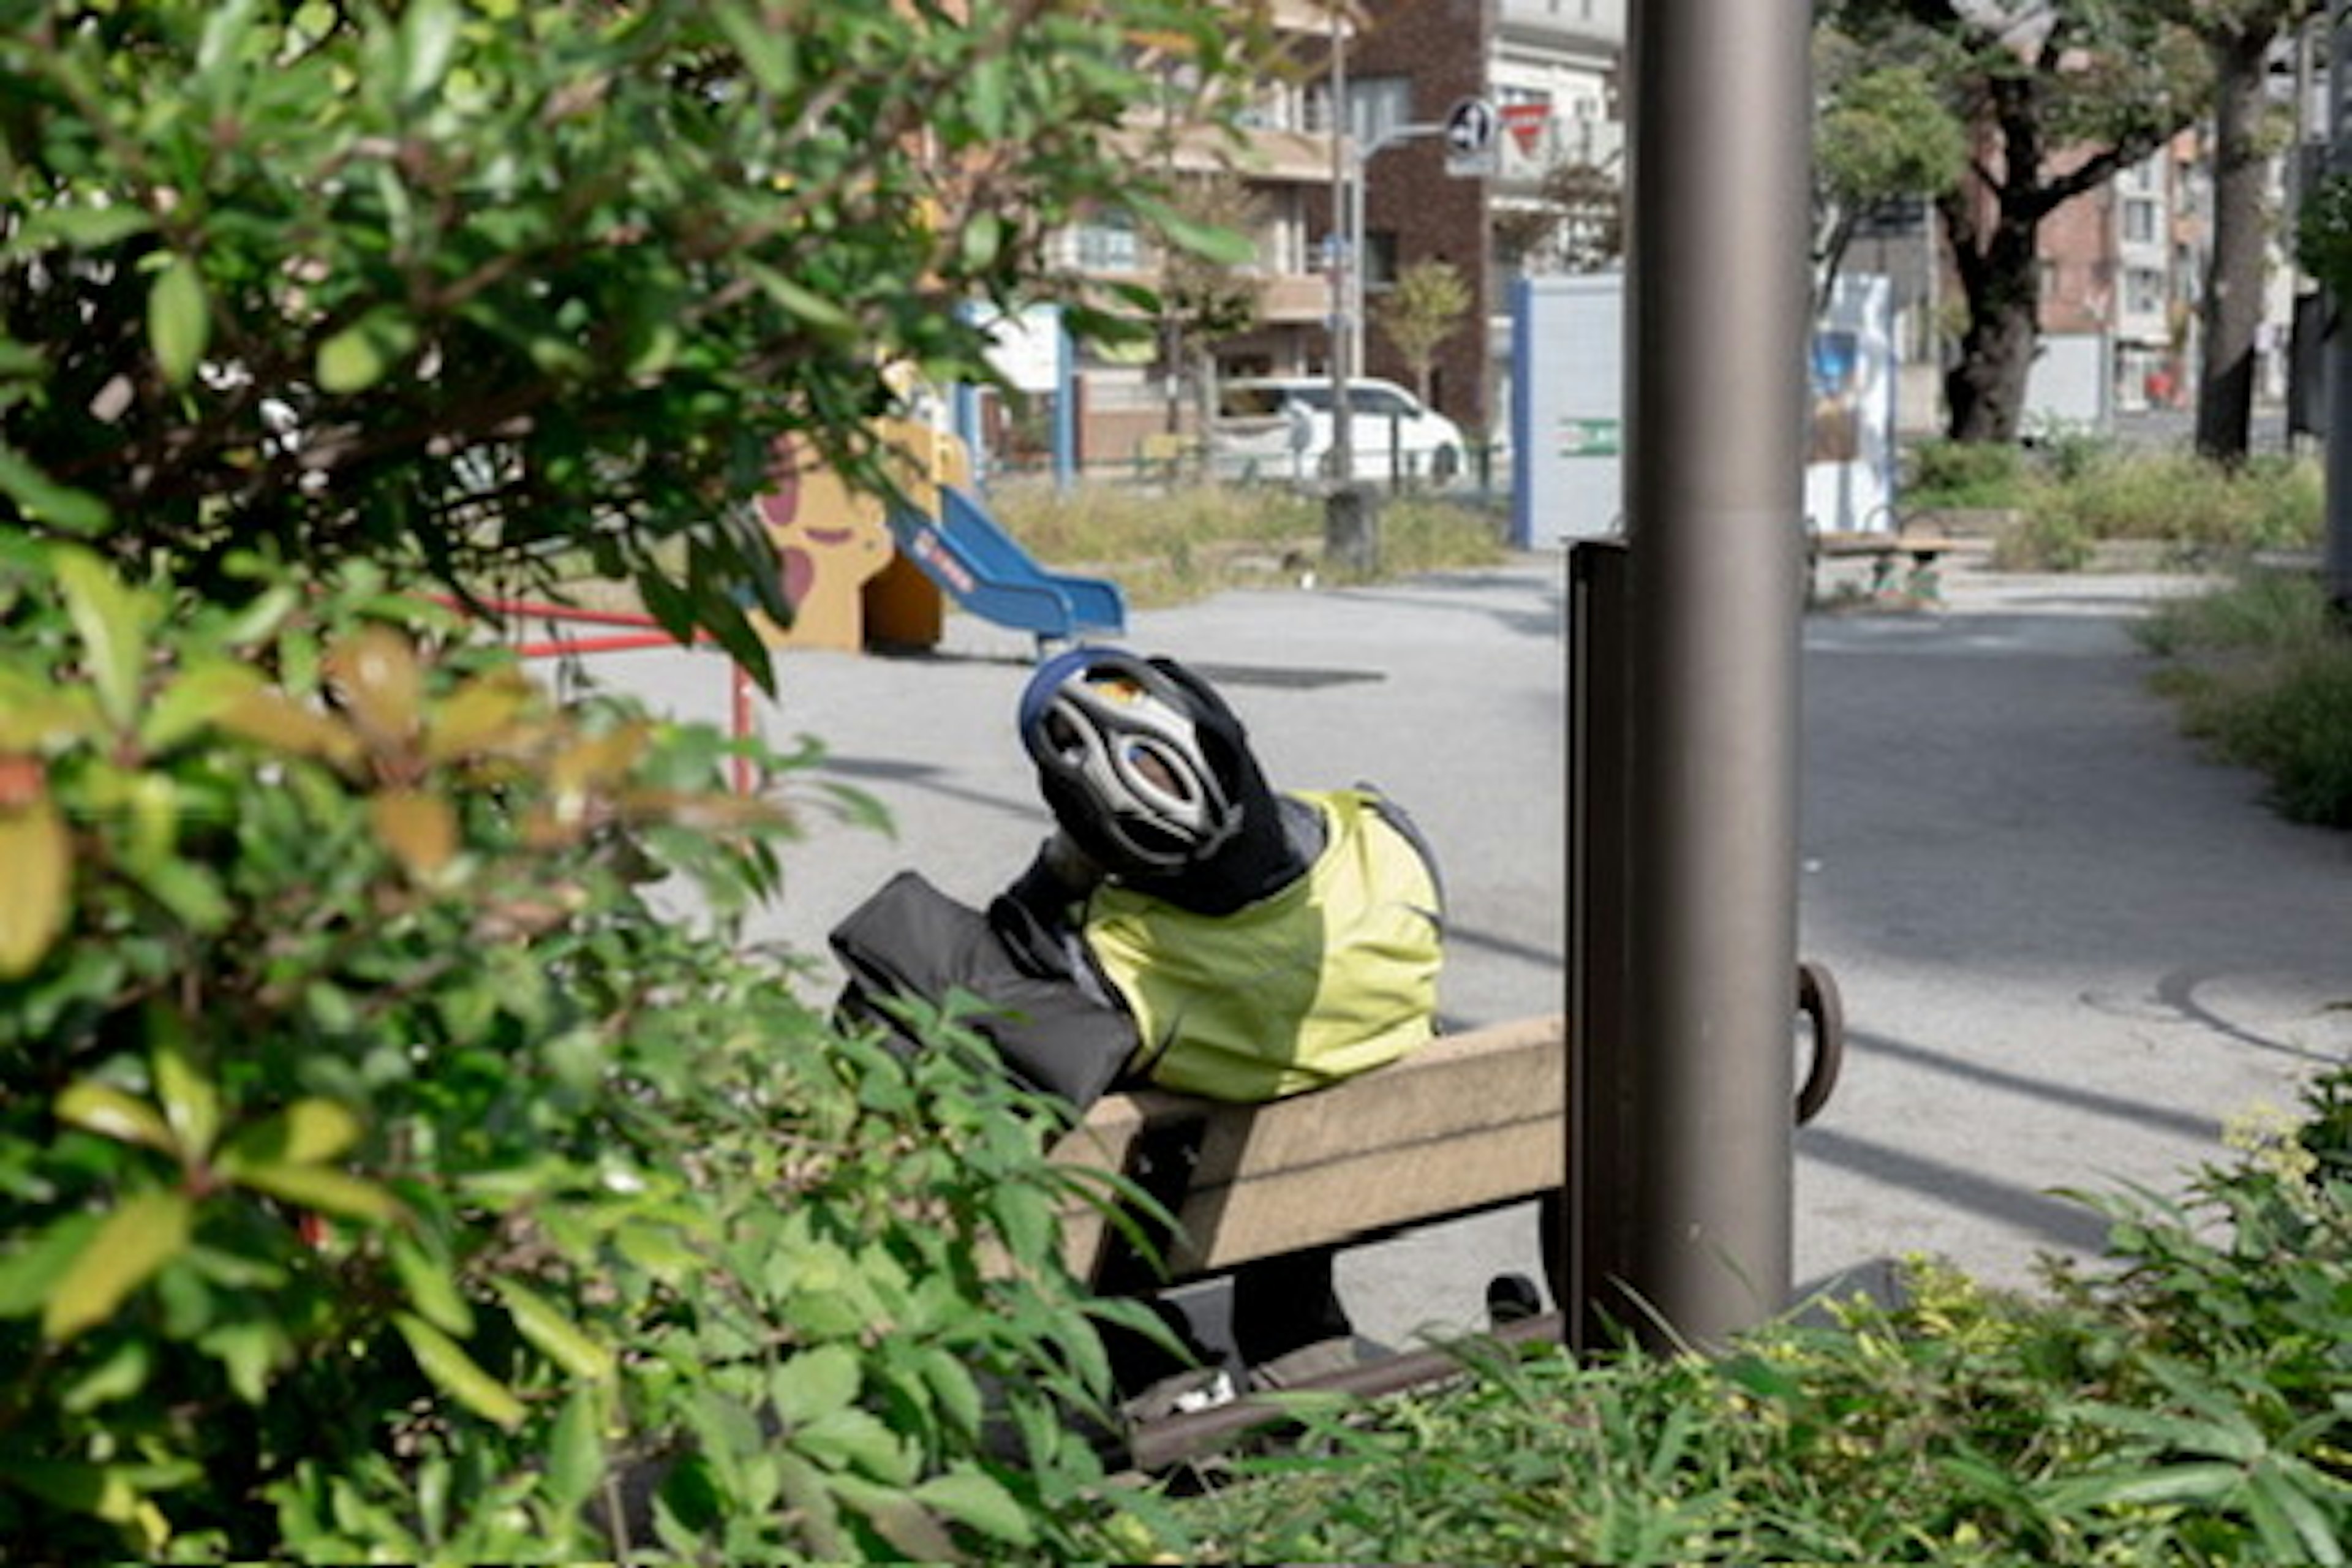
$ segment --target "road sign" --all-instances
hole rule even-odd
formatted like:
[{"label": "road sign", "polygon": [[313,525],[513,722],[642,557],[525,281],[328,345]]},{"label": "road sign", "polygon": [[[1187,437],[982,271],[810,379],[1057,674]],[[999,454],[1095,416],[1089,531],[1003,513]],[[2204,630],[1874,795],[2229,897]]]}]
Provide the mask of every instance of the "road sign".
[{"label": "road sign", "polygon": [[1492,176],[1496,169],[1498,115],[1493,104],[1483,99],[1465,99],[1457,102],[1448,113],[1444,128],[1448,174],[1467,176]]}]

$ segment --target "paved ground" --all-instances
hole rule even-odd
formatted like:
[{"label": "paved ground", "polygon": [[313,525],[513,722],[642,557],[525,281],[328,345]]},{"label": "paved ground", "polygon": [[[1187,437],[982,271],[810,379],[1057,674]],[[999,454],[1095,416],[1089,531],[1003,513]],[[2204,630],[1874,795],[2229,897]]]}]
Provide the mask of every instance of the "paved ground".
[{"label": "paved ground", "polygon": [[[1991,1281],[2028,1281],[2038,1253],[2095,1251],[2102,1225],[2059,1189],[2174,1184],[2180,1171],[2216,1152],[2223,1119],[2259,1101],[2291,1104],[2296,1075],[2352,1052],[2352,837],[2285,826],[2262,806],[2258,779],[2203,762],[2179,734],[2126,627],[2164,580],[1997,578],[1954,573],[1944,614],[1815,616],[1807,621],[1801,949],[1836,972],[1846,998],[1852,1048],[1838,1099],[1798,1140],[1796,1279],[1815,1285],[1916,1250],[1945,1255]],[[1367,590],[1254,593],[1134,617],[1129,644],[1185,658],[1222,679],[1281,784],[1378,782],[1412,807],[1444,858],[1454,938],[1443,1007],[1460,1025],[1557,1009],[1561,1005],[1563,654],[1559,561],[1528,556],[1505,568]],[[981,900],[1024,862],[1045,827],[1009,720],[1032,658],[1026,638],[954,615],[940,652],[909,659],[797,652],[783,658],[782,701],[761,715],[772,739],[808,733],[829,748],[819,775],[870,792],[898,823],[892,839],[814,815],[765,934],[815,955],[824,930],[896,868],[919,866],[951,893]],[[1532,1217],[1517,1211],[1350,1254],[1341,1283],[1367,1332],[1401,1342],[1421,1326],[1471,1321],[1492,1272],[1535,1267]],[[724,721],[727,678],[709,655],[629,655],[603,668],[677,710]]]}]

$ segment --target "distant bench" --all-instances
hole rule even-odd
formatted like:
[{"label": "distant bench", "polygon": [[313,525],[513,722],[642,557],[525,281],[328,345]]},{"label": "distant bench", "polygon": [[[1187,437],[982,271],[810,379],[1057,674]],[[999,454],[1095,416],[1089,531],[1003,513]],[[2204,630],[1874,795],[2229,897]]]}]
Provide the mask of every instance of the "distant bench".
[{"label": "distant bench", "polygon": [[[1958,534],[1916,525],[1893,532],[1829,532],[1807,534],[1808,601],[1821,601],[1820,573],[1822,561],[1868,557],[1874,563],[1867,591],[1874,598],[1935,603],[1942,598],[1937,563],[1948,553],[1989,554],[1993,542],[1984,536]],[[1907,556],[1909,572],[1902,573],[1897,560]]]}]

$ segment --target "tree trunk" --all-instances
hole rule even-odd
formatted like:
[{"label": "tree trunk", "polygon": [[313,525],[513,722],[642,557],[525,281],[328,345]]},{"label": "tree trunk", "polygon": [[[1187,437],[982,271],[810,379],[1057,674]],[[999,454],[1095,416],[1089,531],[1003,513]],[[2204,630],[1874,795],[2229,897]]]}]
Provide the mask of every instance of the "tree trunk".
[{"label": "tree trunk", "polygon": [[2264,64],[2272,35],[2258,36],[2238,35],[2214,41],[2212,48],[2217,78],[2213,247],[2201,310],[2203,360],[2196,411],[2195,443],[2200,453],[2231,465],[2243,460],[2248,451],[2255,375],[2255,342],[2261,320],[2265,163],[2259,140],[2263,106]]},{"label": "tree trunk", "polygon": [[1945,377],[1948,437],[1962,442],[1999,443],[2014,441],[2020,433],[2031,366],[2038,347],[2039,268],[2036,254],[2036,223],[2003,211],[1994,213],[1989,228],[1966,194],[1939,202],[1969,313],[1957,361]]}]

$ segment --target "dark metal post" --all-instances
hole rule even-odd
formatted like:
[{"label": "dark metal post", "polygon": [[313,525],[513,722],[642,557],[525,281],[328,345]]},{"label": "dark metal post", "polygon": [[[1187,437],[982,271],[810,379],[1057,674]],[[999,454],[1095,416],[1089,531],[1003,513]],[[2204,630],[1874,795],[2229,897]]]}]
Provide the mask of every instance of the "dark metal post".
[{"label": "dark metal post", "polygon": [[1631,717],[1626,1001],[1639,1176],[1632,1199],[1633,1256],[1621,1313],[1648,1315],[1700,1342],[1759,1321],[1786,1306],[1791,1274],[1791,1121],[1803,391],[1807,331],[1811,7],[1801,0],[1634,0],[1628,39],[1633,95],[1626,410]]},{"label": "dark metal post", "polygon": [[1567,915],[1569,1051],[1568,1187],[1564,1206],[1546,1212],[1548,1259],[1561,1259],[1549,1283],[1562,1310],[1568,1342],[1580,1355],[1600,1350],[1614,1340],[1626,1313],[1613,1283],[1629,1279],[1635,1267],[1633,1194],[1640,1172],[1625,1009],[1628,826],[1631,817],[1626,777],[1631,731],[1626,610],[1627,552],[1622,540],[1586,540],[1572,545],[1569,559]]}]

